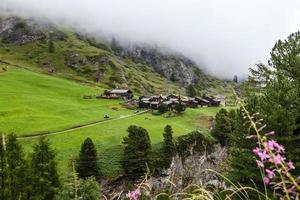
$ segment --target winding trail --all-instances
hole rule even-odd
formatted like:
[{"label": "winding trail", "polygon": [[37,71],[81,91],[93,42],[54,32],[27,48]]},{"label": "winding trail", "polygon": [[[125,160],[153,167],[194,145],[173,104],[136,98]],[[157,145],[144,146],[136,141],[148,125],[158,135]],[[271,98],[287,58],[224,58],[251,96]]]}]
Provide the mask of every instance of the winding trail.
[{"label": "winding trail", "polygon": [[110,122],[124,119],[132,117],[139,115],[141,115],[148,112],[150,110],[144,110],[146,111],[142,111],[135,114],[129,115],[121,116],[117,118],[113,118],[109,119],[96,121],[91,123],[84,124],[76,127],[73,127],[58,131],[54,131],[52,132],[50,131],[46,133],[42,133],[34,135],[30,135],[26,136],[27,135],[21,136],[20,136],[16,139],[31,139],[36,138],[42,136],[56,135],[65,133],[73,131],[87,128],[95,126],[101,124]]}]

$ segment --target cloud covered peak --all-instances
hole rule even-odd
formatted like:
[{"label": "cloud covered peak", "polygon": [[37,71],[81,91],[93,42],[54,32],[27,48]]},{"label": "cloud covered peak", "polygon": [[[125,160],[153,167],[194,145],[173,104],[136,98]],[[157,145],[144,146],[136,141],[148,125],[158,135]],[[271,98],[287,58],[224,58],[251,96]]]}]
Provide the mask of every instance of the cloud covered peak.
[{"label": "cloud covered peak", "polygon": [[242,76],[246,74],[249,68],[259,61],[265,62],[269,56],[269,52],[276,41],[298,30],[300,22],[300,2],[296,0],[279,1],[269,0],[254,0],[250,1],[230,0],[225,1],[211,0],[105,0],[0,0],[0,12],[7,11],[13,14],[30,17],[46,18],[60,25],[73,27],[81,31],[107,38],[115,37],[123,43],[128,45],[144,43],[164,47],[181,53],[196,61],[200,67],[213,74],[222,77],[230,78],[235,74]]}]

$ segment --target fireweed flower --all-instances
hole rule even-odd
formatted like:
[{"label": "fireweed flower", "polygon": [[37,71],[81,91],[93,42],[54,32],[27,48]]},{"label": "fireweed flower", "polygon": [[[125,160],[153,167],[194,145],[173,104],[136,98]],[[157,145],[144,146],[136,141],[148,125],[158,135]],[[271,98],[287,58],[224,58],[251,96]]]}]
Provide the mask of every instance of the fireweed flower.
[{"label": "fireweed flower", "polygon": [[264,167],[263,161],[262,163],[260,160],[256,160],[257,165],[262,168]]},{"label": "fireweed flower", "polygon": [[267,186],[270,182],[270,179],[268,177],[264,177],[263,180],[263,181]]},{"label": "fireweed flower", "polygon": [[273,140],[268,140],[266,136],[275,135],[273,131],[266,134],[265,133],[265,137],[257,136],[258,140],[259,147],[255,147],[252,151],[256,157],[260,158],[256,160],[257,166],[261,169],[264,174],[263,181],[265,185],[273,185],[277,188],[276,191],[280,186],[282,193],[283,191],[286,195],[293,196],[300,193],[299,188],[297,182],[292,182],[290,178],[291,174],[289,174],[289,171],[295,169],[294,163],[292,161],[286,162],[284,146],[280,145],[277,141]]},{"label": "fireweed flower", "polygon": [[289,170],[291,170],[295,169],[295,167],[292,161],[289,161],[287,164]]},{"label": "fireweed flower", "polygon": [[268,155],[266,150],[259,152],[258,155],[260,157],[261,161],[263,161],[269,158],[271,156]]},{"label": "fireweed flower", "polygon": [[274,172],[274,170],[266,169],[266,172],[268,176],[268,178],[272,179],[272,178],[276,176]]},{"label": "fireweed flower", "polygon": [[259,154],[261,150],[257,147],[253,149],[253,153],[256,155],[258,155]]},{"label": "fireweed flower", "polygon": [[128,198],[131,200],[138,200],[138,198],[140,194],[140,190],[138,189],[137,189],[133,191],[129,191],[126,196]]},{"label": "fireweed flower", "polygon": [[272,160],[274,163],[274,164],[278,165],[282,163],[285,159],[284,157],[283,157],[279,154],[277,154],[277,156],[276,154]]}]

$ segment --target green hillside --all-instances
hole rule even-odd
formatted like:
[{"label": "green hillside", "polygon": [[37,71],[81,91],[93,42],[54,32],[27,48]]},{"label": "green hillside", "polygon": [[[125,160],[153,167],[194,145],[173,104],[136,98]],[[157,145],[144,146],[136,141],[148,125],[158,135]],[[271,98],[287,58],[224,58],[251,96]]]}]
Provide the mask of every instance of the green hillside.
[{"label": "green hillside", "polygon": [[[99,87],[81,84],[68,80],[62,78],[54,77],[50,75],[33,72],[26,69],[18,68],[4,64],[0,64],[0,116],[1,132],[8,133],[14,132],[20,137],[41,134],[47,134],[53,146],[57,150],[59,165],[62,174],[69,171],[68,164],[70,158],[77,155],[81,144],[86,137],[92,138],[97,146],[101,163],[99,164],[105,176],[110,177],[118,176],[121,172],[119,162],[122,151],[122,139],[126,134],[126,130],[129,126],[134,124],[146,128],[149,132],[151,139],[153,145],[158,144],[162,141],[162,136],[163,128],[168,124],[173,127],[175,136],[183,135],[197,129],[201,129],[206,133],[211,123],[211,117],[215,115],[219,108],[210,108],[188,109],[181,115],[175,117],[167,118],[163,116],[155,116],[150,113],[142,113],[136,116],[133,110],[129,110],[122,107],[119,100],[89,99],[84,99],[83,95],[95,95],[100,93],[103,89]],[[38,137],[27,137],[20,138],[27,152],[31,152],[31,146],[36,142]],[[87,127],[75,128],[81,125],[88,124],[99,120],[99,123]],[[112,119],[107,121],[103,119],[104,114],[109,114]],[[71,127],[71,130],[62,131]]]},{"label": "green hillside", "polygon": [[[20,45],[17,45],[13,43],[0,43],[0,60],[8,63],[18,65],[33,70],[45,73],[49,73],[49,70],[55,76],[63,77],[80,81],[83,81],[109,88],[118,87],[127,87],[132,89],[138,93],[148,92],[146,93],[177,92],[184,92],[184,88],[178,84],[167,80],[148,66],[146,65],[133,63],[130,59],[122,60],[117,59],[108,47],[102,47],[103,49],[92,46],[86,41],[79,39],[73,32],[65,32],[66,37],[63,41],[58,40],[53,42],[55,50],[52,54],[48,50],[48,44],[46,40],[39,40]],[[83,64],[78,68],[66,66],[71,65],[77,62]],[[97,60],[105,59],[104,63],[99,64]]]},{"label": "green hillside", "polygon": [[[199,94],[205,93],[216,94],[230,94],[230,84],[205,74],[195,66],[193,62],[179,56],[162,54],[156,50],[150,50],[139,48],[129,51],[117,45],[98,41],[71,31],[59,30],[52,26],[34,25],[30,22],[17,18],[10,18],[6,23],[10,25],[0,31],[0,132],[7,133],[16,133],[24,145],[26,152],[31,152],[32,145],[36,142],[39,135],[47,135],[57,152],[60,172],[65,175],[70,172],[69,160],[78,154],[80,146],[86,137],[90,137],[96,144],[100,160],[99,166],[104,176],[114,178],[122,174],[120,163],[122,152],[122,138],[127,134],[125,129],[134,124],[146,128],[149,132],[154,151],[160,144],[164,127],[168,124],[173,127],[175,136],[186,134],[199,128],[204,133],[208,133],[213,117],[220,108],[210,108],[188,109],[182,114],[169,118],[142,112],[136,114],[133,110],[129,110],[122,107],[119,100],[107,100],[94,98],[106,89],[118,87],[132,89],[135,95],[146,94],[167,94],[174,93],[185,94],[185,87],[191,82]],[[106,114],[110,116],[109,120],[103,119]],[[84,99],[86,95],[92,96],[92,99]],[[4,29],[10,27],[9,31]]]},{"label": "green hillside", "polygon": [[8,133],[13,132],[19,135],[28,135],[40,132],[59,130],[66,128],[99,120],[103,120],[104,114],[109,114],[112,118],[132,113],[124,108],[118,111],[111,109],[114,105],[118,106],[119,101],[115,100],[109,101],[93,99],[83,99],[83,95],[93,95],[100,94],[103,89],[96,87],[85,86],[74,82],[42,74],[35,73],[27,70],[8,67],[6,72],[0,73],[0,115],[1,131]]}]

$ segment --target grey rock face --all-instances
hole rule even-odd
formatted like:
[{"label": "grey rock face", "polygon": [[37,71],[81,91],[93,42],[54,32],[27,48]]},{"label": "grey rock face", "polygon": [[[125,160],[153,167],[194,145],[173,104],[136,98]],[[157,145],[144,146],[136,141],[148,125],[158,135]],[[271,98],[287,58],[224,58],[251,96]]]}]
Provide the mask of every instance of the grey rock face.
[{"label": "grey rock face", "polygon": [[203,187],[213,187],[217,189],[222,189],[226,188],[225,181],[216,174],[217,173],[210,171],[212,170],[218,172],[222,172],[222,164],[226,161],[227,155],[227,149],[223,148],[219,145],[215,145],[213,150],[210,154],[206,151],[194,153],[183,160],[179,156],[174,157],[170,168],[164,172],[166,176],[162,177],[152,177],[148,180],[147,184],[151,186],[154,191],[160,191],[163,189],[168,189],[174,193],[181,191],[189,185],[194,184]]},{"label": "grey rock face", "polygon": [[46,38],[51,35],[52,40],[63,40],[67,37],[66,36],[63,32],[60,31],[50,24],[40,23],[34,20],[27,19],[23,19],[16,17],[12,17],[4,19],[0,19],[0,41],[4,43],[19,44],[23,44],[39,40],[47,39]]},{"label": "grey rock face", "polygon": [[171,81],[180,83],[181,85],[186,86],[190,84],[196,84],[202,81],[201,79],[203,74],[201,70],[197,67],[195,63],[188,59],[180,55],[165,55],[157,50],[156,49],[152,49],[140,47],[135,47],[130,49],[123,48],[118,52],[121,57],[128,57],[132,59],[136,63],[140,63],[145,64],[151,67],[158,73],[165,77]]}]

